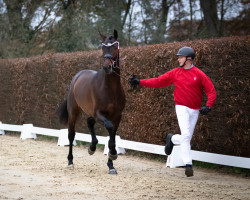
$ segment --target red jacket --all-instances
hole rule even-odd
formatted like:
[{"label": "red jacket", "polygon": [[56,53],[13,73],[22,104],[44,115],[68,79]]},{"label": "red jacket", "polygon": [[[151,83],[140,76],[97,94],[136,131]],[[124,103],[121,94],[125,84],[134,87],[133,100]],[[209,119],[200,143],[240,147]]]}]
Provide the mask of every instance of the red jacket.
[{"label": "red jacket", "polygon": [[175,86],[174,95],[174,100],[177,105],[183,105],[188,107],[192,109],[199,109],[201,107],[203,88],[205,92],[208,99],[206,105],[211,108],[214,104],[216,99],[216,92],[214,87],[210,79],[206,76],[204,72],[203,72],[194,66],[190,69],[186,69],[179,67],[165,73],[157,78],[145,79],[140,80],[140,85],[143,86],[156,88],[168,86],[172,84],[176,85]]}]

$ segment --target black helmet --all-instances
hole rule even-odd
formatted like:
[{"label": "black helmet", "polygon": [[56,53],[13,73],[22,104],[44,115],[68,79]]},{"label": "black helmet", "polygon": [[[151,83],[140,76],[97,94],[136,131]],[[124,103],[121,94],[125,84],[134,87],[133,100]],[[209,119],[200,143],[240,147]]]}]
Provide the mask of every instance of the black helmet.
[{"label": "black helmet", "polygon": [[191,57],[193,60],[195,56],[194,50],[190,47],[183,47],[179,49],[177,54],[175,55],[180,56]]}]

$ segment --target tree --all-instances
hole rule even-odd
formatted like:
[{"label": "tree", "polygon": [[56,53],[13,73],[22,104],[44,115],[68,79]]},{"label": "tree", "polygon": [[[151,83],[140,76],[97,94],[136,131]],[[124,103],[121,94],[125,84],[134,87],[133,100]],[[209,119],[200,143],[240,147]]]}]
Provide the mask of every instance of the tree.
[{"label": "tree", "polygon": [[[141,0],[53,0],[49,1],[45,0],[0,0],[0,58],[24,57],[51,52],[67,52],[80,51],[100,48],[101,41],[98,34],[98,30],[105,34],[111,34],[115,28],[119,33],[119,40],[122,46],[131,45],[160,43],[168,41],[180,41],[188,39],[192,39],[208,37],[216,37],[234,34],[238,34],[245,35],[249,34],[249,0]],[[201,17],[197,15],[197,10],[201,12]],[[171,22],[167,28],[168,20]],[[168,14],[173,12],[173,16]]]},{"label": "tree", "polygon": [[[4,0],[0,2],[1,7],[3,7],[5,12],[0,15],[1,26],[5,28],[0,30],[0,37],[1,35],[0,41],[2,46],[7,48],[0,48],[0,57],[25,57],[29,56],[32,48],[37,45],[36,40],[41,30],[45,25],[45,21],[49,16],[51,10],[47,7],[47,3],[43,0],[39,1],[35,0],[26,1],[22,0],[18,1],[14,0]],[[44,14],[42,18],[34,28],[32,25],[32,23],[37,14],[36,12],[40,7],[46,8]]]},{"label": "tree", "polygon": [[58,10],[57,15],[61,15],[61,20],[53,27],[52,28],[49,37],[48,43],[46,43],[46,46],[55,49],[56,52],[70,52],[79,50],[79,45],[82,44],[84,49],[85,45],[81,42],[81,37],[78,37],[77,31],[79,27],[78,26],[79,23],[76,23],[76,20],[75,20],[78,7],[77,4],[77,0],[68,0],[66,1],[62,0],[58,2],[59,9]]},{"label": "tree", "polygon": [[155,31],[154,32],[153,37],[151,42],[154,43],[161,43],[165,42],[166,27],[167,23],[169,8],[174,4],[175,0],[163,0],[161,1],[160,14],[157,20],[157,26]]},{"label": "tree", "polygon": [[188,15],[188,13],[185,9],[185,7],[182,1],[177,1],[173,6],[174,15],[175,17],[170,22],[170,26],[168,30],[168,41],[181,41],[188,38],[189,30],[189,21],[186,19]]},{"label": "tree", "polygon": [[[129,18],[127,26],[128,26],[127,35],[127,41],[126,45],[130,46],[131,44],[132,31],[133,29],[132,24],[132,20],[134,5],[135,5],[134,1],[129,1],[130,4],[128,5],[130,9],[129,8],[128,14]],[[123,20],[123,32],[125,32],[124,26],[125,24],[125,20]],[[127,14],[127,9],[126,12]]]},{"label": "tree", "polygon": [[125,25],[128,14],[132,15],[130,13],[130,9],[132,2],[132,0],[128,0],[127,4],[126,2],[124,2],[125,6],[124,4],[125,8],[125,14],[122,21],[122,28],[121,28],[123,31],[124,25]]},{"label": "tree", "polygon": [[194,37],[195,31],[194,25],[195,26],[196,21],[194,21],[194,16],[198,10],[197,9],[196,0],[189,0],[189,6],[190,10],[189,14],[190,18],[189,29],[188,37],[191,41]]},{"label": "tree", "polygon": [[[224,35],[228,36],[233,35],[249,35],[250,33],[250,23],[249,25],[250,17],[250,7],[249,0],[239,0],[243,8],[239,14],[239,15],[235,17],[228,20],[224,21],[224,27],[223,31]],[[228,7],[231,8],[232,8],[232,6]],[[228,8],[227,12],[229,10]],[[230,11],[232,12],[231,9]]]},{"label": "tree", "polygon": [[200,5],[202,9],[204,15],[204,19],[206,24],[207,32],[208,30],[208,35],[211,37],[215,37],[219,36],[219,23],[217,11],[217,0],[200,0]]},{"label": "tree", "polygon": [[[98,30],[102,31],[103,30],[101,21],[104,19],[100,16],[103,11],[104,5],[104,1],[101,2],[96,0],[91,1],[89,0],[66,0],[56,0],[57,2],[55,12],[56,17],[61,19],[52,23],[47,31],[49,33],[46,40],[46,45],[44,49],[46,51],[65,52],[69,52],[80,51],[99,48],[100,44],[100,40]],[[100,4],[99,6],[98,1]]]}]

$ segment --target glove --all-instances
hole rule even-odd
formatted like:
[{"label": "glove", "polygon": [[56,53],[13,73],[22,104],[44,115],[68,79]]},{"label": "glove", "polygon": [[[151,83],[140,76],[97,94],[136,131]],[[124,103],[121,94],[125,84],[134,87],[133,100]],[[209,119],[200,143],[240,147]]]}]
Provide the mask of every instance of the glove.
[{"label": "glove", "polygon": [[201,107],[200,111],[199,109],[200,114],[205,115],[209,114],[207,113],[211,111],[211,108],[208,106],[204,106],[202,107]]},{"label": "glove", "polygon": [[140,80],[135,77],[137,76],[133,74],[131,77],[130,79],[129,77],[129,82],[131,86],[132,89],[134,89],[140,84]]}]

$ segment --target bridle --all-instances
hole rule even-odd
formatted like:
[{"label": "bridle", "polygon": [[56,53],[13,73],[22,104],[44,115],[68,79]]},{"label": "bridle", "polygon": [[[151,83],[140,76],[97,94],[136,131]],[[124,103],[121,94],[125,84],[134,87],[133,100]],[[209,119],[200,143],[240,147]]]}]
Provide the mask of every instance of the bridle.
[{"label": "bridle", "polygon": [[108,44],[102,43],[102,46],[110,47],[114,45],[114,44],[118,44],[117,50],[116,52],[116,56],[114,57],[112,57],[112,55],[108,53],[107,52],[104,56],[104,59],[109,59],[112,64],[111,67],[111,72],[114,72],[113,68],[118,68],[117,66],[119,65],[117,65],[119,58],[119,43],[120,42],[116,41],[112,43],[106,43]]},{"label": "bridle", "polygon": [[113,46],[114,44],[118,44],[116,55],[115,57],[112,57],[112,55],[108,53],[104,55],[104,59],[109,59],[111,62],[112,63],[111,68],[111,73],[113,73],[122,78],[126,80],[128,80],[122,76],[114,70],[112,70],[116,68],[125,72],[131,76],[134,76],[132,75],[128,72],[122,68],[117,65],[119,64],[117,64],[119,60],[119,43],[120,42],[116,41],[112,43],[106,43],[108,44],[102,43],[102,46],[109,47]]},{"label": "bridle", "polygon": [[108,44],[102,43],[102,45],[108,47],[112,46],[117,43],[118,45],[118,50],[119,48],[119,43],[120,42],[116,41],[112,43],[106,43]]}]

